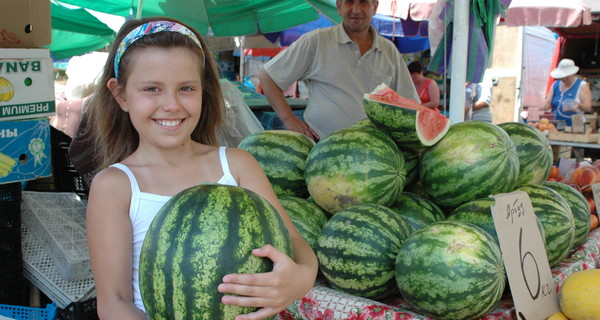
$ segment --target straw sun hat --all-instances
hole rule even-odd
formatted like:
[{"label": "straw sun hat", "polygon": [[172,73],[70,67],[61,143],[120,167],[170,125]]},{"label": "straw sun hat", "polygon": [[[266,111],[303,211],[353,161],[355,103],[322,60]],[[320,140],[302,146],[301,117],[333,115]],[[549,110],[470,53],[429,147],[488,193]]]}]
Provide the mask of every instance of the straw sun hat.
[{"label": "straw sun hat", "polygon": [[553,69],[550,74],[554,79],[560,79],[577,73],[579,69],[575,64],[573,60],[569,59],[562,59],[559,63],[557,68]]}]

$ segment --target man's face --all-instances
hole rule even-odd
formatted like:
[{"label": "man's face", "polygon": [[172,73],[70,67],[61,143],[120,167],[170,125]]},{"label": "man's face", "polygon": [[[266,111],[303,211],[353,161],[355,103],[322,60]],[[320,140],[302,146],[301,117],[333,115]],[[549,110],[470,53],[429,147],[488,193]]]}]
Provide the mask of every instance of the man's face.
[{"label": "man's face", "polygon": [[337,0],[336,3],[338,12],[342,17],[342,22],[347,32],[352,33],[368,30],[371,21],[377,10],[378,0]]}]

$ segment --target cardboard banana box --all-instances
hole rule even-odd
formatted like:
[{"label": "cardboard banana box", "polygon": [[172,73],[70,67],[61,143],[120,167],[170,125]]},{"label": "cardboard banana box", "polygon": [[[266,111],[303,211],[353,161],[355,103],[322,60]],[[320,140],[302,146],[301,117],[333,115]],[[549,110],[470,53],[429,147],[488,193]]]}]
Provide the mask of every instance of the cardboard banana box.
[{"label": "cardboard banana box", "polygon": [[37,119],[35,120],[5,121],[0,121],[0,184],[22,181],[34,180],[38,178],[51,176],[52,169],[51,162],[50,130],[50,126],[47,119]]}]

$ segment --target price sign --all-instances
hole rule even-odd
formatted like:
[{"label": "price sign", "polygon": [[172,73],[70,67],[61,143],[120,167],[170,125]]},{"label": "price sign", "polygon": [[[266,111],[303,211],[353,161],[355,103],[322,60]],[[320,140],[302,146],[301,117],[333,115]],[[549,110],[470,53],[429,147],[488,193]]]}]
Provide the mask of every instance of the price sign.
[{"label": "price sign", "polygon": [[585,117],[583,113],[577,113],[572,116],[572,132],[575,133],[585,133]]},{"label": "price sign", "polygon": [[599,203],[600,205],[600,183],[596,183],[591,185],[593,198],[595,203],[597,207]]},{"label": "price sign", "polygon": [[534,320],[543,319],[559,311],[558,299],[545,249],[545,245],[538,229],[534,211],[528,194],[522,191],[514,191],[516,192],[495,195],[495,204],[492,208],[493,219],[498,236],[518,320]]}]

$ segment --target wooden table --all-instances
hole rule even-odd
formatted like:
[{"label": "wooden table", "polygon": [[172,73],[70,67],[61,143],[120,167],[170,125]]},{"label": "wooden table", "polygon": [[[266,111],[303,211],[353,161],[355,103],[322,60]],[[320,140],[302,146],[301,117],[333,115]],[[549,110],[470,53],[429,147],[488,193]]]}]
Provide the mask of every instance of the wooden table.
[{"label": "wooden table", "polygon": [[596,149],[600,149],[600,144],[587,143],[583,143],[564,141],[560,141],[550,140],[550,144],[552,145],[563,146],[569,146],[577,148],[585,148]]},{"label": "wooden table", "polygon": [[[254,111],[273,111],[273,110],[265,96],[237,81],[231,82],[243,93],[244,97],[244,101],[248,106],[248,107]],[[292,98],[286,98],[286,100],[293,110],[300,110],[304,109],[308,103],[308,99]]]},{"label": "wooden table", "polygon": [[[581,161],[585,158],[586,152],[591,154],[592,161],[599,157],[595,156],[599,153],[600,148],[600,144],[564,141],[548,140],[552,146],[556,146],[560,148],[571,148],[570,152],[573,156],[566,155],[561,157],[570,158],[574,156],[577,160],[577,161]],[[555,152],[555,158],[561,158],[560,154],[565,150],[559,150]],[[570,150],[566,150],[568,154]],[[556,161],[559,159],[553,159]]]},{"label": "wooden table", "polygon": [[[262,98],[250,97],[246,98],[245,96],[244,100],[250,109],[254,111],[273,111],[272,107],[271,107],[266,98],[263,95]],[[305,109],[307,104],[308,104],[308,100],[304,99],[296,98],[286,98],[286,100],[292,109],[293,110],[301,110]]]}]

